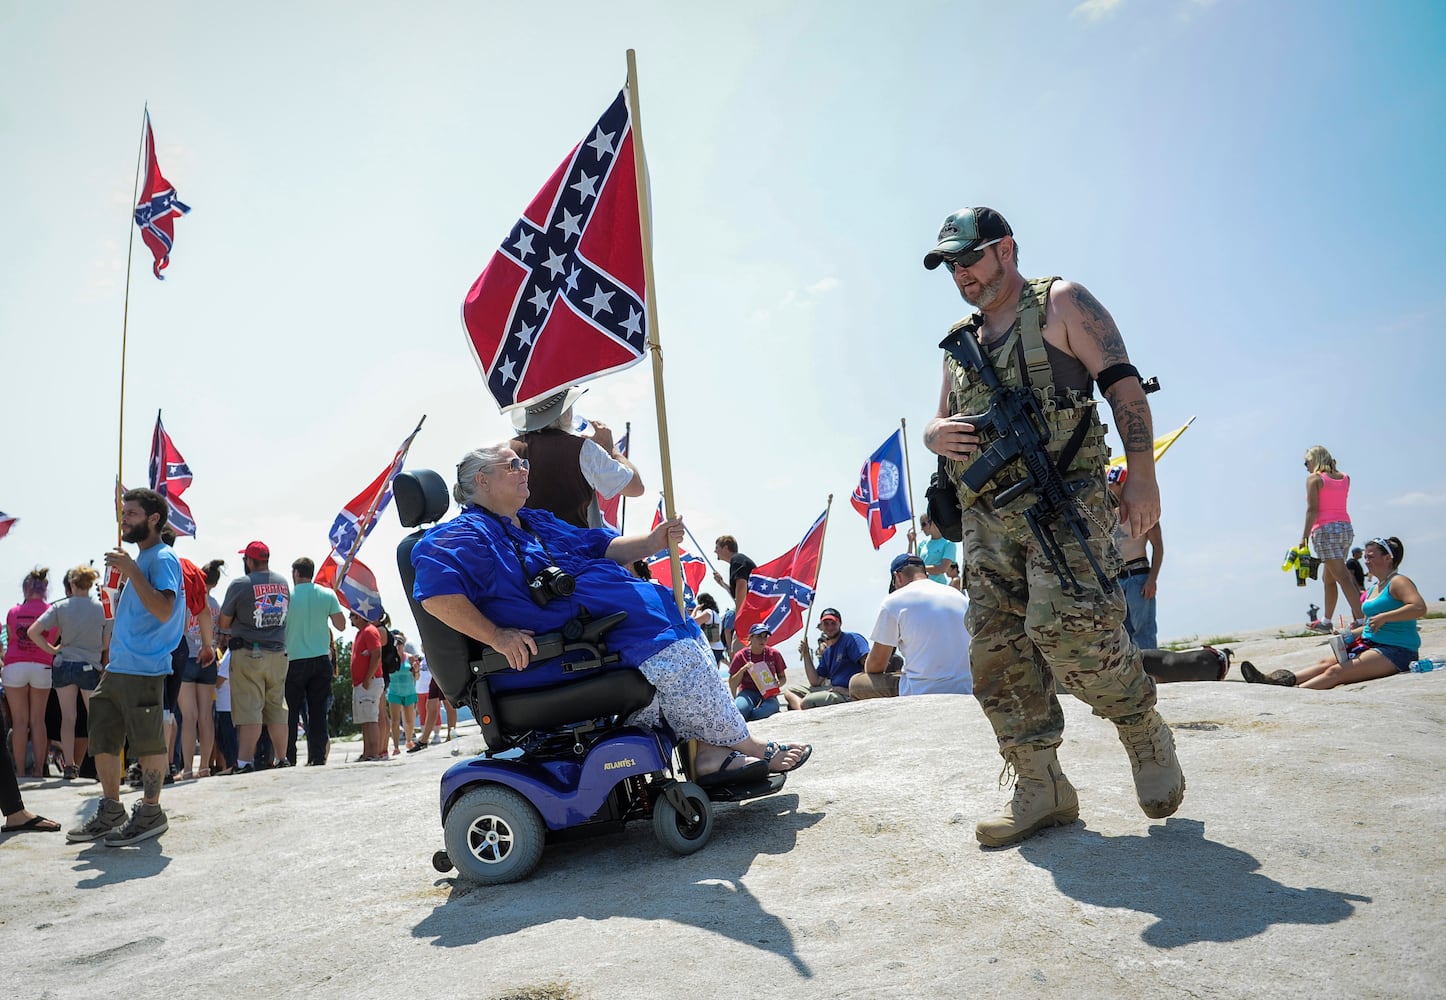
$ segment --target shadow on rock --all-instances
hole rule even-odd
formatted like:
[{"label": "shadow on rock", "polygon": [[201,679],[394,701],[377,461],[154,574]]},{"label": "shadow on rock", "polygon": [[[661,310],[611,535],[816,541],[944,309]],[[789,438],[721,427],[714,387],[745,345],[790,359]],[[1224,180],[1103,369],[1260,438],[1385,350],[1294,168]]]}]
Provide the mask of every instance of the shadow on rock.
[{"label": "shadow on rock", "polygon": [[152,839],[131,847],[111,848],[99,843],[92,843],[78,856],[75,871],[79,874],[94,872],[92,877],[79,879],[77,889],[93,889],[160,874],[172,860],[162,853],[162,845],[158,840]]},{"label": "shadow on rock", "polygon": [[450,897],[412,930],[415,937],[432,938],[439,947],[465,946],[556,921],[629,917],[644,920],[670,920],[712,932],[784,957],[805,978],[813,973],[797,954],[792,934],[782,920],[766,911],[742,879],[758,856],[786,854],[795,847],[798,834],[823,819],[823,812],[799,813],[797,795],[782,794],[717,811],[712,841],[696,854],[678,858],[656,842],[647,823],[631,824],[625,832],[548,847],[536,874],[520,883],[484,887],[453,877],[438,882],[452,885]]},{"label": "shadow on rock", "polygon": [[1257,873],[1260,863],[1249,853],[1205,839],[1202,821],[1171,818],[1162,826],[1150,826],[1147,836],[1107,837],[1078,825],[1021,843],[1018,853],[1032,864],[1051,872],[1060,891],[1081,902],[1103,907],[1131,909],[1154,914],[1158,921],[1143,932],[1142,939],[1149,945],[1167,949],[1203,941],[1235,941],[1260,934],[1274,924],[1327,924],[1341,921],[1354,914],[1353,902],[1372,902],[1370,897],[1317,888],[1295,889]]}]

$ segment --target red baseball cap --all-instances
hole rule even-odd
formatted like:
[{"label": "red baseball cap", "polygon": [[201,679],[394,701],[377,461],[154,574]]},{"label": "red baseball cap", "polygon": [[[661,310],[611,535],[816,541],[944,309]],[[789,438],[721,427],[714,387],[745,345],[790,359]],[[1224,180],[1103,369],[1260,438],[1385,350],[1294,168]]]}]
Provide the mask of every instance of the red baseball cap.
[{"label": "red baseball cap", "polygon": [[259,540],[250,542],[244,549],[238,550],[238,554],[243,554],[245,557],[258,560],[269,560],[270,553],[268,546]]}]

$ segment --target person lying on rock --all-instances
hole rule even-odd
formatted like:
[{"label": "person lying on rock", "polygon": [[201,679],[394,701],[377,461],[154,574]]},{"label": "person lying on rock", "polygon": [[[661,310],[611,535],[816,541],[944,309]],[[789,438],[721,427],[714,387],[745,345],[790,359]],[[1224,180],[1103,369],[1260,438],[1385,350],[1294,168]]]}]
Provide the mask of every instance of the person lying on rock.
[{"label": "person lying on rock", "polygon": [[[813,748],[755,739],[719,678],[713,654],[698,625],[680,612],[669,591],[629,573],[629,565],[683,538],[682,518],[667,519],[646,535],[620,537],[606,529],[580,529],[545,511],[527,507],[529,466],[506,442],[470,451],[459,464],[453,496],[463,507],[457,516],[428,530],[412,549],[416,599],[438,620],[505,655],[515,670],[525,669],[536,650],[534,634],[556,630],[585,611],[595,618],[623,610],[628,617],[606,634],[608,645],[641,671],[658,692],[652,703],[628,720],[632,724],[651,725],[661,714],[681,740],[698,740],[694,779],[705,785],[757,780],[767,772],[788,772],[805,764]],[[574,589],[557,585],[556,570],[573,577]]]}]

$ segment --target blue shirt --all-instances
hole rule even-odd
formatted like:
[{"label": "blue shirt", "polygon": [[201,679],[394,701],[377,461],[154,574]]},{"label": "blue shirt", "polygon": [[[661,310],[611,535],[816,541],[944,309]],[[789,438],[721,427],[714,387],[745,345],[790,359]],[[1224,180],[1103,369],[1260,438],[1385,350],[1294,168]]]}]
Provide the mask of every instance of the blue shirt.
[{"label": "blue shirt", "polygon": [[816,667],[816,672],[834,686],[847,688],[852,677],[863,669],[862,662],[869,652],[868,642],[861,634],[850,632],[841,632],[839,638],[825,650]]},{"label": "blue shirt", "polygon": [[[941,537],[936,539],[926,539],[918,545],[918,554],[923,560],[926,566],[936,565],[946,559],[958,565],[956,543]],[[949,580],[946,574],[941,573],[937,575],[930,574],[930,579],[937,583],[948,584]]]},{"label": "blue shirt", "polygon": [[[607,529],[579,529],[540,509],[524,508],[517,515],[526,528],[469,504],[454,519],[429,529],[413,548],[412,562],[417,574],[413,593],[417,600],[452,594],[464,595],[497,626],[542,632],[555,631],[586,608],[593,618],[624,610],[629,617],[607,634],[607,643],[629,663],[639,665],[678,639],[702,639],[698,626],[680,613],[669,590],[637,578],[604,554],[616,535]],[[574,594],[555,598],[544,607],[533,602],[527,586],[540,569],[553,564],[576,578]]]},{"label": "blue shirt", "polygon": [[169,619],[160,620],[147,611],[130,584],[125,587],[117,605],[111,641],[109,670],[119,674],[162,676],[171,674],[171,654],[181,642],[187,614],[181,564],[171,547],[161,543],[139,551],[136,562],[148,583],[159,593],[170,592],[176,599]]}]

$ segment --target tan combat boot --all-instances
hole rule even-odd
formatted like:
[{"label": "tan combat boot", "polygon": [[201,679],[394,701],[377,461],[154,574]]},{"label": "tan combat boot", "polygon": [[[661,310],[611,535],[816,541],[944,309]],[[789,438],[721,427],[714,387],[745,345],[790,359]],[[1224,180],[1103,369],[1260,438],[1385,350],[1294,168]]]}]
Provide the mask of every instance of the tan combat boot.
[{"label": "tan combat boot", "polygon": [[1005,787],[1005,776],[1013,769],[1015,782],[1014,797],[1003,814],[980,821],[976,827],[976,838],[985,846],[1000,847],[1025,839],[1042,828],[1071,823],[1079,817],[1077,792],[1062,772],[1056,756],[1056,746],[1024,745],[1002,750],[1006,763],[1000,786]]},{"label": "tan combat boot", "polygon": [[1117,726],[1120,738],[1130,758],[1139,804],[1147,817],[1159,819],[1172,815],[1182,803],[1186,785],[1176,754],[1171,731],[1159,714],[1152,709],[1146,713],[1134,724]]}]

